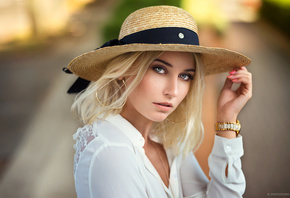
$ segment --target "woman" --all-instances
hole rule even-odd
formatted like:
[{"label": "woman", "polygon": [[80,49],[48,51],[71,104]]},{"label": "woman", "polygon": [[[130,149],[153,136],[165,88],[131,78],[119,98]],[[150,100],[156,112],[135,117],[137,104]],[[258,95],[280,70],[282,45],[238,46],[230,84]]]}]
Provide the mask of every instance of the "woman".
[{"label": "woman", "polygon": [[[240,157],[243,155],[242,138],[239,134],[240,124],[236,119],[240,111],[252,95],[251,75],[244,66],[248,65],[250,61],[247,57],[229,50],[199,46],[197,28],[194,19],[186,12],[180,8],[169,6],[154,6],[138,10],[129,15],[122,25],[119,38],[109,41],[99,48],[75,58],[69,65],[68,70],[80,77],[70,90],[78,90],[82,82],[93,81],[87,89],[77,96],[72,109],[86,125],[74,134],[76,154],[74,170],[75,184],[78,197],[216,197],[241,197],[245,189],[245,180],[241,167]],[[217,106],[218,115],[216,128],[217,132],[213,149],[209,159],[211,182],[205,176],[192,152],[200,145],[203,137],[203,126],[201,121],[202,99],[204,84],[204,75],[227,71],[231,71],[225,82]],[[233,83],[241,83],[236,91],[231,90]]]}]

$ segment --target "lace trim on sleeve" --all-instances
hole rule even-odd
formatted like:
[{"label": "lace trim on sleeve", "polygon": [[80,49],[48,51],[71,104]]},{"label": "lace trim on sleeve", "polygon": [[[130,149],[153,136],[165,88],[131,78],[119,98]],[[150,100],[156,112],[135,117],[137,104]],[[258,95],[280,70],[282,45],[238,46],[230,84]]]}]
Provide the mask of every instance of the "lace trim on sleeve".
[{"label": "lace trim on sleeve", "polygon": [[93,125],[86,125],[83,127],[78,129],[76,133],[73,135],[73,139],[77,142],[74,145],[75,152],[74,157],[74,172],[76,171],[79,160],[82,154],[86,147],[96,136],[94,133],[94,128],[95,124],[91,124]]}]

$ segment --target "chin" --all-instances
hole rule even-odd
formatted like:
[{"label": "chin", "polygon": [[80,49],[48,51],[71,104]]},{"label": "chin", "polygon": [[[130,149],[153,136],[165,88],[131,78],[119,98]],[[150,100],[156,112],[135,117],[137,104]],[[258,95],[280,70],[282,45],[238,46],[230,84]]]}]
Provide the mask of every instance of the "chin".
[{"label": "chin", "polygon": [[169,116],[167,114],[163,114],[162,112],[161,116],[159,112],[159,115],[153,116],[152,116],[150,120],[154,121],[152,122],[158,122],[156,123],[161,122],[162,122]]}]

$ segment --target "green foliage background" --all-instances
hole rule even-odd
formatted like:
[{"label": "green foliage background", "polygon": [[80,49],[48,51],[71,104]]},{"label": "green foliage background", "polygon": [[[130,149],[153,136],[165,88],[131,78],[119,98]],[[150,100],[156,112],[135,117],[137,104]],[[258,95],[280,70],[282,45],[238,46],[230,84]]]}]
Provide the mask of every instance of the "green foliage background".
[{"label": "green foliage background", "polygon": [[290,0],[263,0],[263,2],[261,10],[261,16],[270,22],[274,25],[279,28],[284,32],[290,37]]},{"label": "green foliage background", "polygon": [[126,17],[131,13],[138,9],[145,7],[159,5],[171,5],[175,6],[180,7],[180,1],[178,0],[122,0],[122,1],[116,8],[113,15],[110,20],[106,23],[103,29],[103,34],[102,32],[104,42],[109,40],[118,38],[119,32],[122,24]]}]

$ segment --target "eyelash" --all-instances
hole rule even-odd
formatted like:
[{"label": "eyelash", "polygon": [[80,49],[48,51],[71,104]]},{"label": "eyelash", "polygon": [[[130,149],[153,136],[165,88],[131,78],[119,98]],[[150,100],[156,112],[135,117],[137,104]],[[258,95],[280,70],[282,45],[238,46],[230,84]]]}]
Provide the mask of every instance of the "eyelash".
[{"label": "eyelash", "polygon": [[183,80],[188,81],[189,81],[194,79],[193,75],[186,73],[184,74],[180,74],[179,77],[181,77],[181,75],[185,75],[189,78],[187,79],[182,78]]},{"label": "eyelash", "polygon": [[[178,78],[179,76],[182,80],[186,81],[189,81],[194,79],[194,76],[188,73],[181,73],[183,74],[179,74]],[[167,73],[167,69],[162,66],[153,66],[152,69],[159,74],[165,74]],[[182,76],[185,75],[189,78],[187,79],[186,79],[180,76]],[[159,70],[163,70],[162,72]]]},{"label": "eyelash", "polygon": [[[156,72],[160,74],[166,74],[167,72],[166,68],[165,68],[161,66],[153,66],[152,69]],[[164,72],[163,73],[157,70],[162,69]]]}]

